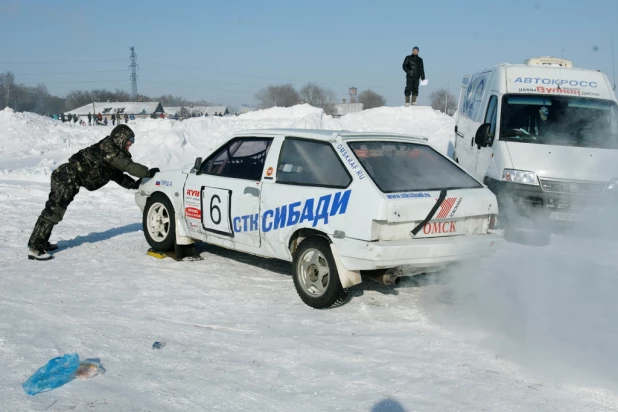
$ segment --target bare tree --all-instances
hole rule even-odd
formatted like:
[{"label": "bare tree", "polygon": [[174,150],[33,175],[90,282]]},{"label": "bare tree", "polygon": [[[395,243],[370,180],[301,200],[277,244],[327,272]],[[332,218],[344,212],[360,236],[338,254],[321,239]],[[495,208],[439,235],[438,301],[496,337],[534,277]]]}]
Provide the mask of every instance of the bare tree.
[{"label": "bare tree", "polygon": [[14,106],[14,100],[12,94],[15,88],[15,75],[11,72],[7,72],[0,75],[0,110],[9,107]]},{"label": "bare tree", "polygon": [[275,106],[286,107],[290,107],[300,103],[301,99],[298,93],[292,84],[284,84],[282,85],[271,85],[258,91],[255,95],[256,100],[258,100],[261,108],[269,108]]},{"label": "bare tree", "polygon": [[365,90],[358,95],[358,102],[363,103],[363,109],[369,109],[378,107],[385,106],[386,102],[383,96],[369,89]]},{"label": "bare tree", "polygon": [[434,91],[430,94],[431,107],[435,110],[438,110],[442,112],[450,115],[454,114],[457,108],[457,102],[452,94],[450,94],[448,90],[444,88],[441,88]]},{"label": "bare tree", "polygon": [[178,116],[182,118],[187,118],[191,117],[191,112],[186,107],[182,106],[178,112]]},{"label": "bare tree", "polygon": [[310,82],[301,88],[299,95],[302,100],[308,104],[315,107],[322,108],[326,114],[333,114],[335,106],[335,102],[337,98],[335,93],[332,89],[326,88]]}]

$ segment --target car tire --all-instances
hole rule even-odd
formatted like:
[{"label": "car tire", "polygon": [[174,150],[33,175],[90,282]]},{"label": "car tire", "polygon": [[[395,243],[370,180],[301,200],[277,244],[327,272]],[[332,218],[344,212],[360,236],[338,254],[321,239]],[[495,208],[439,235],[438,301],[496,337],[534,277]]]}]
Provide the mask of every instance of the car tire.
[{"label": "car tire", "polygon": [[343,303],[347,294],[341,284],[337,268],[328,241],[318,237],[311,237],[302,241],[295,252],[293,262],[293,278],[296,291],[303,302],[314,309],[325,309]]},{"label": "car tire", "polygon": [[144,234],[148,243],[155,251],[162,252],[170,251],[174,248],[175,238],[175,212],[173,207],[169,198],[162,194],[157,193],[147,199],[143,215],[143,228]]}]

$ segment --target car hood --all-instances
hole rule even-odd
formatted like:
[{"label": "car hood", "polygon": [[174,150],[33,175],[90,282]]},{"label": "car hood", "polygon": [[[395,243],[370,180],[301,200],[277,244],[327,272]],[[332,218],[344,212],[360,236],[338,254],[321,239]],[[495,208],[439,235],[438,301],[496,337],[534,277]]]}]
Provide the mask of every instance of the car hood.
[{"label": "car hood", "polygon": [[570,180],[608,182],[611,178],[618,177],[618,150],[591,148],[567,146],[561,146],[516,142],[507,142],[507,147],[512,161],[513,169],[532,171],[540,177]]}]

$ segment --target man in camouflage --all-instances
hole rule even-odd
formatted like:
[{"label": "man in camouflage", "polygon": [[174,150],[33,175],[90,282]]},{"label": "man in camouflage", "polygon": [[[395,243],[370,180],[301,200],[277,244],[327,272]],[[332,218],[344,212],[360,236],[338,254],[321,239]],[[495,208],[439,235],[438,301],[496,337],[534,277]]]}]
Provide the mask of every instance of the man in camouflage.
[{"label": "man in camouflage", "polygon": [[[62,220],[67,208],[82,186],[90,191],[97,190],[112,180],[126,189],[138,189],[142,177],[153,177],[159,170],[158,168],[150,169],[132,161],[129,149],[136,139],[132,130],[126,125],[117,125],[109,135],[97,143],[80,151],[72,156],[67,163],[61,165],[51,174],[51,190],[44,209],[37,221],[28,243],[29,252],[27,258],[35,260],[48,260],[54,258],[46,252],[57,249],[57,245],[48,243],[54,226]],[[137,182],[124,172],[140,178]]]}]

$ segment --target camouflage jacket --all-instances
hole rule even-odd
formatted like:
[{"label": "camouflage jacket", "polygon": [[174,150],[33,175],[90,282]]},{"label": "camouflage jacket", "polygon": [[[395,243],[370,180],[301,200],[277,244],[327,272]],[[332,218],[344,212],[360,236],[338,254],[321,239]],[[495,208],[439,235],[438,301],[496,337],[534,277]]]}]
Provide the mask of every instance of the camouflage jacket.
[{"label": "camouflage jacket", "polygon": [[75,167],[78,175],[80,185],[91,191],[96,190],[107,184],[111,180],[126,188],[130,188],[134,180],[123,172],[141,178],[147,176],[148,170],[146,166],[136,163],[131,160],[131,155],[125,148],[126,140],[121,137],[115,139],[113,136],[108,136],[97,143],[79,151],[69,159],[69,163]]}]

